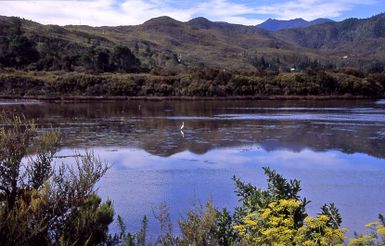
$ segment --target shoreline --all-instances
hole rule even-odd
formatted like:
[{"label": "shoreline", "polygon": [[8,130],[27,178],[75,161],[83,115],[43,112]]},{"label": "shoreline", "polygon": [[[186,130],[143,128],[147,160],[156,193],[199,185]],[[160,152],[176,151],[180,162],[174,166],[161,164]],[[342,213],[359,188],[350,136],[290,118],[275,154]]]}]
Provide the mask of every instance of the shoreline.
[{"label": "shoreline", "polygon": [[0,95],[0,100],[34,100],[46,102],[92,102],[99,101],[103,102],[112,101],[140,101],[138,100],[147,101],[206,101],[225,101],[252,100],[300,100],[313,101],[336,100],[376,100],[385,99],[384,97],[368,96],[353,96],[349,95],[333,96],[283,96],[278,95],[274,96],[238,96],[216,97],[192,96],[10,96]]}]

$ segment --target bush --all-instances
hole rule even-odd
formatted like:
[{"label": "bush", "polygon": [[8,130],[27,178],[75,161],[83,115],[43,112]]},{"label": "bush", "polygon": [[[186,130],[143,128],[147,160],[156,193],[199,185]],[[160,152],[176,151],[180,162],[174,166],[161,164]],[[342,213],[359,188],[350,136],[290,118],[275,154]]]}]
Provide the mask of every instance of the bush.
[{"label": "bush", "polygon": [[53,161],[60,140],[58,132],[48,132],[38,135],[34,122],[28,122],[22,117],[10,116],[1,112],[0,121],[4,126],[0,131],[0,241],[2,245],[94,245],[108,240],[108,226],[113,220],[114,211],[109,200],[102,204],[99,197],[95,194],[94,185],[106,172],[107,166],[99,161],[92,153],[87,153],[82,157],[77,158],[75,167],[69,167],[65,165],[53,166]]},{"label": "bush", "polygon": [[236,187],[236,193],[242,206],[236,208],[232,215],[226,210],[221,211],[215,208],[210,201],[204,206],[198,206],[188,212],[186,217],[179,221],[182,234],[181,245],[342,245],[344,241],[344,230],[339,228],[342,221],[337,209],[332,204],[324,205],[316,218],[308,216],[305,209],[308,202],[305,198],[300,198],[298,194],[301,189],[299,180],[287,180],[272,170],[264,168],[268,181],[268,190],[262,190],[250,184],[245,184],[237,178],[233,177]]},{"label": "bush", "polygon": [[377,222],[373,222],[366,225],[367,228],[371,230],[371,233],[368,235],[359,235],[355,233],[355,238],[350,239],[350,245],[353,246],[378,246],[385,245],[385,220],[384,216],[380,214],[379,217],[379,221]]}]

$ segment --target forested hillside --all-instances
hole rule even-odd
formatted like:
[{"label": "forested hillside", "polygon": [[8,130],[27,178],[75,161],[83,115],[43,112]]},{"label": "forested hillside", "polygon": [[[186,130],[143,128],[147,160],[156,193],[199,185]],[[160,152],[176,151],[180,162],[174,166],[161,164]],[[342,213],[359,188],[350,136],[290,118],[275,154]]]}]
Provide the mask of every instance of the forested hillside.
[{"label": "forested hillside", "polygon": [[[38,95],[50,93],[50,89],[31,85],[31,80],[41,82],[40,84],[54,83],[50,72],[75,73],[64,77],[75,77],[84,75],[93,87],[97,84],[102,83],[98,88],[107,85],[100,82],[105,79],[88,73],[136,73],[147,74],[142,82],[134,82],[134,95],[194,95],[215,96],[240,95],[359,95],[382,96],[384,91],[383,82],[385,62],[385,13],[366,19],[349,19],[341,22],[316,25],[304,28],[279,30],[275,32],[266,31],[254,26],[245,26],[220,22],[212,22],[204,18],[197,18],[187,22],[182,22],[166,17],[155,18],[136,26],[101,27],[44,25],[15,17],[0,17],[0,69],[3,70],[1,83],[2,93],[34,94]],[[90,95],[108,93],[104,90],[89,89],[87,84],[88,90],[80,90],[81,95]],[[163,76],[161,81],[171,81],[161,85],[149,85],[151,76]],[[118,95],[129,89],[119,89],[118,92],[107,92],[112,95]],[[20,83],[27,83],[33,90],[26,91]],[[44,71],[44,76],[30,75],[34,72]],[[145,83],[148,87],[144,93],[142,88]],[[114,79],[108,77],[108,83],[113,83]],[[16,79],[20,84],[9,83]],[[13,73],[17,69],[25,72]],[[128,86],[125,80],[124,88]]]}]

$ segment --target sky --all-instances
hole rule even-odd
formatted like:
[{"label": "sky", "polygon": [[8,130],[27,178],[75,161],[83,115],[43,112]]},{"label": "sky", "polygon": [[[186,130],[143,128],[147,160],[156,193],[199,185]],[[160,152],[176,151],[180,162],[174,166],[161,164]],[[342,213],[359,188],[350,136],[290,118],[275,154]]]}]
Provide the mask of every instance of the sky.
[{"label": "sky", "polygon": [[77,24],[96,26],[137,25],[155,17],[168,16],[181,21],[187,21],[196,17],[204,17],[213,21],[220,21],[248,25],[256,25],[269,18],[286,20],[296,18],[303,18],[307,20],[312,20],[318,18],[330,18],[337,21],[352,17],[364,18],[385,12],[385,0],[265,0],[256,0],[252,1],[242,0],[210,0],[206,1],[196,0],[100,0],[42,0],[38,1],[28,0],[0,0],[0,15],[7,16],[16,16],[46,24],[56,24],[60,25]]}]

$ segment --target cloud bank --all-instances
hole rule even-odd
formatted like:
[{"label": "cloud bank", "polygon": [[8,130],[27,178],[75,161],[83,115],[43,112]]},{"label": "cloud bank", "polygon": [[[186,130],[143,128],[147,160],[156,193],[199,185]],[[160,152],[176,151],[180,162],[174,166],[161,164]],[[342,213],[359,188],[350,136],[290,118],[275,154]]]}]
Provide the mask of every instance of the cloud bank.
[{"label": "cloud bank", "polygon": [[0,1],[0,15],[11,16],[17,16],[36,21],[41,23],[48,24],[68,25],[69,24],[81,24],[95,26],[100,26],[133,25],[140,24],[152,18],[162,16],[168,16],[181,21],[187,21],[195,17],[202,16],[214,21],[222,21],[247,25],[254,25],[258,24],[268,17],[283,19],[289,19],[301,17],[308,20],[322,17],[327,18],[332,18],[341,16],[344,12],[360,5],[372,5],[376,4],[378,0],[368,0],[364,1],[352,0],[286,0],[276,1],[270,4],[260,4],[261,1],[219,0],[200,1],[172,0],[70,0],[61,1],[48,0],[44,1]]}]

